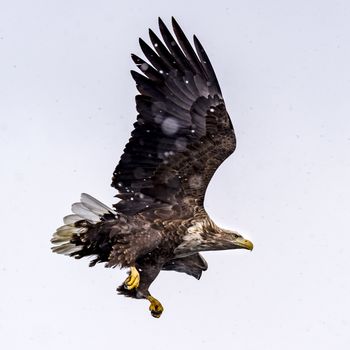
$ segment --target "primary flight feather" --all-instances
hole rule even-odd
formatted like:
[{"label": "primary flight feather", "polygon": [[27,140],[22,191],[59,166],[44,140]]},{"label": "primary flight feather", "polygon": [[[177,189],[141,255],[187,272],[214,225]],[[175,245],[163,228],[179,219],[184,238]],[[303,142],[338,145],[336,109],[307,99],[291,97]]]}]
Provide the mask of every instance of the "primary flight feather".
[{"label": "primary flight feather", "polygon": [[64,217],[64,225],[57,230],[52,239],[53,251],[78,258],[94,256],[90,266],[102,261],[109,267],[130,268],[129,276],[117,290],[121,294],[129,297],[149,299],[151,315],[159,318],[163,310],[161,303],[149,293],[149,287],[161,270],[172,270],[186,273],[198,279],[207,268],[207,263],[198,252],[205,251],[243,248],[251,250],[254,245],[236,232],[220,228],[210,219],[203,206],[206,189],[217,168],[235,150],[236,140],[233,127],[224,102],[216,76],[208,57],[198,39],[194,36],[194,49],[173,17],[172,20],[174,37],[160,18],[159,27],[163,42],[151,29],[149,32],[152,48],[140,38],[140,45],[147,61],[135,55],[131,57],[141,72],[131,71],[139,93],[136,97],[137,119],[130,139],[113,174],[112,185],[117,189],[120,200],[112,209],[87,194],[82,194],[80,202],[72,205],[73,214]]}]

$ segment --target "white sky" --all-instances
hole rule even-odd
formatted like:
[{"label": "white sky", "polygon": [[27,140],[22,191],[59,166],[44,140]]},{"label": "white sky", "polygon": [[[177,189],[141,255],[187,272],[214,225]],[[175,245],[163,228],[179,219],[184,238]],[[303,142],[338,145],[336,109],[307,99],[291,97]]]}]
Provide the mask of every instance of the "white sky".
[{"label": "white sky", "polygon": [[[348,349],[350,338],[349,222],[350,218],[350,104],[349,100],[350,80],[350,3],[346,1],[187,1],[67,1],[3,1],[0,5],[0,154],[2,161],[1,180],[0,329],[1,345],[7,349],[120,349],[141,347],[152,350],[226,347],[245,350]],[[206,197],[206,208],[216,223],[241,232],[255,243],[255,251],[229,251],[204,254],[210,266],[199,281],[182,274],[162,272],[150,290],[164,304],[165,312],[159,320],[153,319],[148,313],[148,303],[116,296],[115,287],[125,279],[125,272],[97,267],[91,270],[86,259],[78,261],[50,253],[49,238],[81,193],[86,191],[111,206],[115,191],[109,187],[111,176],[136,118],[134,99],[136,89],[129,73],[133,66],[129,53],[141,54],[137,40],[140,35],[146,39],[149,26],[157,31],[157,16],[161,17],[169,24],[171,15],[175,16],[189,37],[196,33],[206,49],[217,73],[238,138],[237,152],[216,172]]]}]

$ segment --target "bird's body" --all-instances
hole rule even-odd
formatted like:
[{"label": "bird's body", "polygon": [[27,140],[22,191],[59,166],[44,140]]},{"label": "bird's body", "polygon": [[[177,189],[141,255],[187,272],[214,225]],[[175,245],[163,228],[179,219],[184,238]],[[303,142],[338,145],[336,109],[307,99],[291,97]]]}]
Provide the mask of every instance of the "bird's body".
[{"label": "bird's body", "polygon": [[133,60],[144,74],[131,72],[141,94],[136,97],[137,109],[139,113],[134,131],[113,174],[112,185],[118,190],[120,201],[111,209],[87,194],[82,194],[81,201],[72,205],[73,214],[64,219],[65,225],[57,230],[52,240],[55,245],[53,251],[77,257],[94,256],[90,266],[102,261],[109,267],[130,267],[130,274],[124,284],[118,288],[119,293],[136,298],[147,298],[151,303],[152,316],[159,317],[163,309],[160,303],[150,295],[148,288],[161,270],[172,270],[189,274],[199,279],[207,265],[199,251],[243,248],[252,250],[252,244],[236,232],[219,228],[208,216],[203,206],[206,188],[219,165],[235,150],[236,140],[232,124],[226,109],[216,77],[208,58],[198,39],[194,38],[197,55],[174,19],[173,26],[180,47],[160,19],[160,28],[165,44],[150,30],[150,36],[155,52],[140,38],[140,45],[150,64],[132,54]]}]

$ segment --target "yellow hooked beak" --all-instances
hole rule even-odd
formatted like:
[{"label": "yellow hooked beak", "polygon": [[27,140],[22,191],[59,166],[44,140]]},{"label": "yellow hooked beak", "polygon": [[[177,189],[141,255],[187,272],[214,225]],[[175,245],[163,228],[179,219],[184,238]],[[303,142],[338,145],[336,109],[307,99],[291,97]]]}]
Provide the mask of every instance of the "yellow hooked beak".
[{"label": "yellow hooked beak", "polygon": [[252,242],[248,240],[243,238],[244,237],[238,237],[235,241],[235,243],[234,244],[245,249],[252,250],[253,250],[253,244]]}]

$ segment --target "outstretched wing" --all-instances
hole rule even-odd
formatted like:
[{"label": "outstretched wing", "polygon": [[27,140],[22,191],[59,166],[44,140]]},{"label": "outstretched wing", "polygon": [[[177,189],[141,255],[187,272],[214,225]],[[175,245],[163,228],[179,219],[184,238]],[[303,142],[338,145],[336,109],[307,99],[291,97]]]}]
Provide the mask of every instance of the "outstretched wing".
[{"label": "outstretched wing", "polygon": [[116,196],[122,199],[114,206],[117,210],[130,215],[152,208],[169,205],[173,208],[180,208],[176,215],[181,217],[182,213],[193,212],[193,205],[202,206],[209,181],[220,164],[234,151],[236,143],[233,127],[225,106],[217,79],[208,57],[198,39],[194,36],[195,52],[182,30],[173,17],[172,22],[176,40],[160,18],[159,27],[164,43],[150,30],[150,37],[154,50],[140,38],[140,46],[147,59],[148,63],[135,55],[131,57],[143,74],[131,71],[140,94],[136,96],[136,106],[139,114],[129,141],[113,175],[112,184],[120,193]]}]

